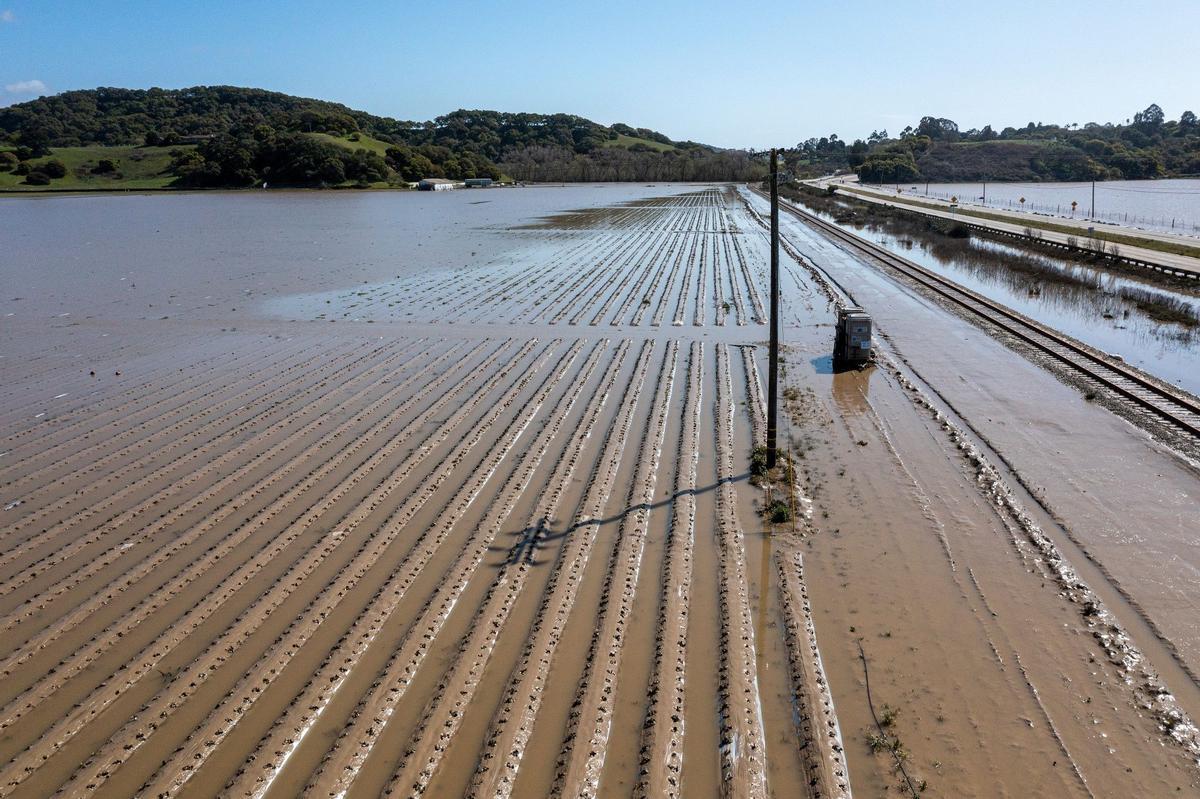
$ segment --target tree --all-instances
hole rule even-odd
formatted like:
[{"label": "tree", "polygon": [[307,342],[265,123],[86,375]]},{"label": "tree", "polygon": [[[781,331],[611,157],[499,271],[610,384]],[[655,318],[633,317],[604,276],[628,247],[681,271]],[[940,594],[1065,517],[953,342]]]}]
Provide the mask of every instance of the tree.
[{"label": "tree", "polygon": [[1180,129],[1190,131],[1199,127],[1196,114],[1189,110],[1182,112],[1180,117],[1179,124]]},{"label": "tree", "polygon": [[117,171],[117,162],[111,159],[100,159],[95,167],[91,170],[93,174],[109,174]]},{"label": "tree", "polygon": [[854,142],[848,149],[847,156],[848,164],[851,169],[856,169],[864,163],[868,150],[868,144],[860,139]]},{"label": "tree", "polygon": [[14,152],[4,151],[0,153],[0,172],[9,172],[20,162]]},{"label": "tree", "polygon": [[345,182],[346,176],[342,162],[335,158],[331,157],[324,160],[320,165],[317,172],[317,178],[322,183],[330,185],[336,185]]},{"label": "tree", "polygon": [[1164,111],[1156,104],[1152,104],[1144,110],[1135,114],[1133,120],[1134,125],[1148,131],[1157,130],[1163,123],[1165,119]]},{"label": "tree", "polygon": [[50,153],[51,136],[47,130],[43,127],[36,127],[28,129],[22,129],[20,137],[20,143],[32,153],[31,157],[35,158],[44,156]]},{"label": "tree", "polygon": [[930,116],[925,116],[920,121],[916,131],[917,135],[923,135],[935,140],[943,139],[949,141],[957,141],[959,129],[954,121],[944,118],[937,118]]},{"label": "tree", "polygon": [[413,182],[432,176],[435,170],[434,165],[430,159],[409,147],[398,146],[388,148],[386,152],[386,161],[400,176],[404,181]]},{"label": "tree", "polygon": [[51,184],[51,178],[43,172],[39,171],[31,171],[26,177],[24,182],[29,185],[45,186]]}]

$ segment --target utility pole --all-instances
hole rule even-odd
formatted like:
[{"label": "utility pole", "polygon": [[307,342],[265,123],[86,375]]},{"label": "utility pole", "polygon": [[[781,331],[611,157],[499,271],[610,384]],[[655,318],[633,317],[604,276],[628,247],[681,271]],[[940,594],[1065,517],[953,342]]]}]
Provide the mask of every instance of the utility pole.
[{"label": "utility pole", "polygon": [[767,429],[767,468],[775,468],[777,461],[777,401],[778,379],[779,325],[779,244],[778,221],[779,213],[777,151],[774,147],[771,151],[770,176],[770,198],[771,202],[770,217],[770,330]]},{"label": "utility pole", "polygon": [[1093,219],[1095,218],[1095,181],[1093,178],[1092,182],[1091,193],[1091,207],[1089,217]]},{"label": "utility pole", "polygon": [[986,178],[983,182],[983,195],[982,197],[983,205],[986,206],[986,186],[987,180],[986,182]]}]

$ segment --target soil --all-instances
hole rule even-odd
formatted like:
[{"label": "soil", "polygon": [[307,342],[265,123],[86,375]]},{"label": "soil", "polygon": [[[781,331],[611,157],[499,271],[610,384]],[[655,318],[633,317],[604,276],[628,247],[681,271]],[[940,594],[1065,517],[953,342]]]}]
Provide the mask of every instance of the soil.
[{"label": "soil", "polygon": [[[1175,796],[1198,790],[1191,673],[1195,592],[1090,539],[1078,481],[1034,496],[1049,467],[995,432],[1026,406],[964,401],[885,315],[880,363],[864,372],[832,374],[826,363],[835,293],[802,261],[784,255],[787,442],[800,474],[794,521],[768,529],[764,490],[749,482],[749,453],[763,437],[768,246],[760,220],[734,186],[504,191],[479,211],[452,197],[331,198],[299,217],[367,219],[360,237],[441,208],[426,251],[401,265],[371,238],[354,242],[355,263],[325,257],[305,225],[279,222],[277,254],[173,261],[154,242],[124,259],[84,247],[128,208],[120,197],[22,201],[26,224],[71,224],[71,259],[54,257],[30,238],[7,265],[0,441],[0,796],[843,796],[899,790],[898,756],[923,796]],[[1195,492],[1172,454],[1110,420],[1103,446],[1174,490]],[[142,198],[163,239],[207,246],[185,198]],[[1196,506],[1181,499],[1146,538],[1175,553]],[[1072,390],[984,335],[995,372],[1028,370],[1071,397]],[[873,708],[896,745],[872,752]],[[247,229],[290,206],[247,210]]]}]

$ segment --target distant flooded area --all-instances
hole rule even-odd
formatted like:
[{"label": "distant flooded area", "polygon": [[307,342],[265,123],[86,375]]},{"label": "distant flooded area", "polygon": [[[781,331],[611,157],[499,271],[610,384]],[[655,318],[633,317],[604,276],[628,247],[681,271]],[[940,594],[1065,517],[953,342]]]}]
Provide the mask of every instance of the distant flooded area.
[{"label": "distant flooded area", "polygon": [[1094,266],[979,238],[955,238],[908,219],[868,216],[842,199],[805,198],[805,205],[824,218],[1024,314],[1064,332],[1096,348],[1114,354],[1156,376],[1195,393],[1200,393],[1200,294],[1185,288],[1168,289],[1140,280],[1134,274],[1117,274]]},{"label": "distant flooded area", "polygon": [[899,185],[904,194],[947,200],[955,198],[962,204],[985,205],[990,208],[1031,212],[1078,219],[1092,219],[1104,223],[1125,225],[1151,230],[1200,236],[1200,177],[1158,180],[1103,181],[1095,183],[1095,202],[1092,206],[1092,182],[1064,182],[912,183]]}]

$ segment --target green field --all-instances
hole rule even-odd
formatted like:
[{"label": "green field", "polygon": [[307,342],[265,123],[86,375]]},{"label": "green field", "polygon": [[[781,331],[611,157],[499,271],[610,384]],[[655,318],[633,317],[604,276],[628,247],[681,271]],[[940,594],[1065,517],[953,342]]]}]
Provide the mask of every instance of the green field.
[{"label": "green field", "polygon": [[307,133],[306,135],[323,142],[331,144],[353,151],[364,149],[377,154],[381,157],[386,157],[386,150],[394,145],[360,133],[358,141],[353,141],[347,136],[341,136],[324,133]]},{"label": "green field", "polygon": [[[58,159],[67,166],[67,176],[52,180],[49,186],[31,186],[24,183],[25,177],[8,172],[0,173],[0,191],[106,190],[155,189],[168,187],[176,178],[167,172],[172,159],[170,151],[192,149],[191,144],[170,147],[100,146],[53,148],[51,155],[29,161],[32,170],[49,160]],[[116,162],[117,172],[93,175],[92,170],[102,158]]]},{"label": "green field", "polygon": [[602,146],[610,148],[614,147],[627,148],[635,144],[641,144],[659,152],[672,151],[678,149],[676,146],[638,137],[633,137],[623,134],[619,134],[616,139],[607,139]]}]

